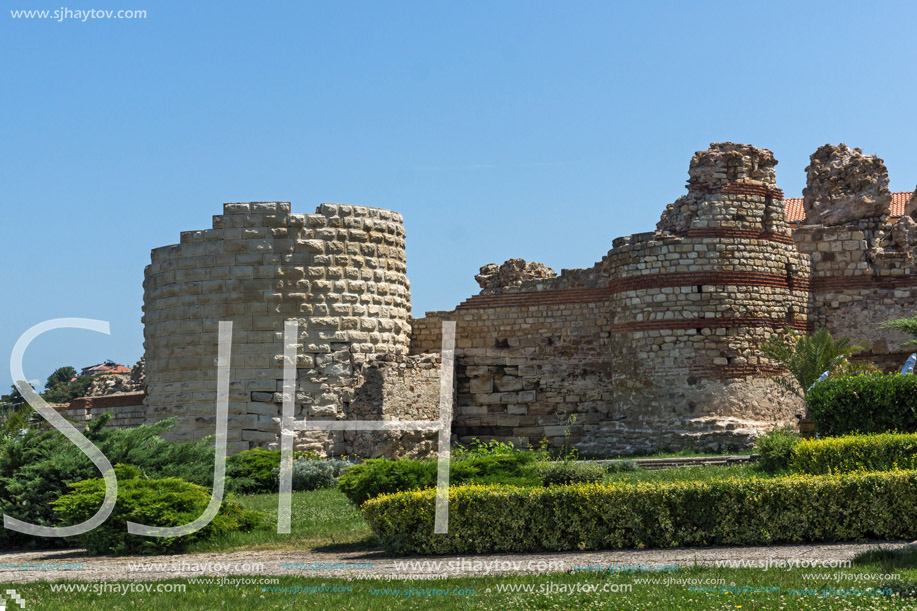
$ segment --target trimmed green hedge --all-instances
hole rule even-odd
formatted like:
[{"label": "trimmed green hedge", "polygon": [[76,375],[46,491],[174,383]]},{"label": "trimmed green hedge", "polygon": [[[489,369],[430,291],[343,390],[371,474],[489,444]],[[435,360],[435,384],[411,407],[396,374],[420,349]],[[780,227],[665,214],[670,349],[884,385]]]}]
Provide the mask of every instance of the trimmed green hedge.
[{"label": "trimmed green hedge", "polygon": [[790,461],[790,470],[797,473],[820,474],[841,473],[857,471],[887,471],[896,469],[917,469],[917,434],[886,434],[858,435],[817,439],[801,440],[794,446]]},{"label": "trimmed green hedge", "polygon": [[362,505],[363,514],[387,552],[398,554],[437,554],[554,551],[626,548],[726,545],[763,545],[787,542],[808,542],[883,539],[914,539],[917,535],[917,471],[893,472],[836,476],[801,476],[660,483],[561,486],[548,488],[488,486],[455,487],[450,490],[449,533],[434,535],[435,490],[424,490],[379,496]]},{"label": "trimmed green hedge", "polygon": [[817,384],[807,395],[808,406],[817,431],[823,435],[839,435],[850,433],[917,432],[917,375],[875,374],[829,379]]}]

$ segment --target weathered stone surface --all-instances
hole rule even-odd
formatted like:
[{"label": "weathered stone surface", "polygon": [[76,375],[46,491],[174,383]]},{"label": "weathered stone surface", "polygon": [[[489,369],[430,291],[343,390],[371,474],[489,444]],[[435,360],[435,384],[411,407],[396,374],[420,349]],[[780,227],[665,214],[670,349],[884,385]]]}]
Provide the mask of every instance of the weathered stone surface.
[{"label": "weathered stone surface", "polygon": [[911,196],[906,204],[903,212],[904,216],[908,216],[916,220],[917,220],[917,189],[916,187]]},{"label": "weathered stone surface", "polygon": [[887,170],[882,159],[872,155],[865,155],[859,147],[852,149],[845,144],[837,146],[826,144],[810,156],[810,164],[807,168],[807,185],[803,192],[806,224],[840,225],[854,223],[862,219],[881,218],[889,213],[892,198]]},{"label": "weathered stone surface", "polygon": [[483,293],[496,292],[508,287],[517,287],[530,280],[554,278],[556,274],[554,270],[541,263],[527,261],[523,259],[510,259],[499,265],[492,263],[482,266],[475,278],[481,288]]},{"label": "weathered stone surface", "polygon": [[[429,361],[408,356],[410,329],[410,291],[405,269],[405,234],[400,214],[384,209],[324,203],[314,215],[293,215],[287,202],[253,202],[226,205],[209,230],[182,232],[180,244],[154,250],[144,278],[144,329],[148,382],[145,414],[150,422],[175,414],[184,417],[174,432],[194,439],[213,434],[213,423],[206,418],[215,408],[218,322],[233,321],[233,339],[229,411],[238,443],[275,446],[280,436],[279,411],[282,401],[284,352],[283,339],[284,320],[298,320],[296,417],[344,419],[360,410],[354,392],[378,396],[376,419],[391,418],[411,402],[411,410],[438,415],[438,400],[426,398],[414,407],[419,388],[438,390],[438,372]],[[351,454],[355,448],[342,434],[318,431],[299,434],[295,447],[320,447],[324,453]],[[388,446],[404,453],[412,450],[399,446],[402,433],[388,433]],[[371,376],[363,370],[370,364],[385,358],[372,368]]]},{"label": "weathered stone surface", "polygon": [[890,234],[891,240],[894,245],[896,250],[907,253],[913,253],[917,244],[917,222],[910,216],[901,216],[891,227]]},{"label": "weathered stone surface", "polygon": [[[725,186],[738,184],[770,187],[775,186],[775,167],[777,163],[771,151],[747,145],[728,142],[711,144],[709,149],[696,152],[691,161],[689,169],[689,178],[687,183],[688,193],[666,207],[657,226],[657,231],[664,234],[681,235],[696,224],[697,218],[706,206],[710,195]],[[702,221],[704,227],[711,226],[706,221]]]},{"label": "weathered stone surface", "polygon": [[[911,314],[917,308],[916,221],[908,216],[889,226],[882,215],[887,179],[881,160],[844,147],[823,147],[813,157],[807,194],[821,223],[792,230],[787,224],[771,151],[734,143],[715,143],[691,159],[687,194],[668,207],[655,231],[622,237],[594,267],[555,272],[520,259],[484,266],[478,276],[483,290],[455,309],[410,320],[410,289],[405,275],[404,236],[399,214],[330,203],[311,215],[291,215],[288,204],[229,204],[210,230],[183,233],[180,244],[155,250],[145,277],[144,323],[150,378],[146,418],[182,417],[183,440],[213,433],[217,320],[234,321],[230,448],[277,447],[283,371],[282,321],[300,320],[294,417],[312,420],[434,420],[438,418],[442,321],[457,322],[453,436],[460,441],[497,439],[522,444],[572,445],[595,454],[746,445],[758,434],[780,424],[793,424],[804,405],[767,378],[779,370],[760,353],[761,342],[791,326],[801,330],[823,326],[873,347],[864,357],[886,368],[898,367],[905,357],[898,332],[876,329],[875,322]],[[435,450],[436,432],[299,431],[294,447],[329,454],[354,453],[364,457],[416,455]]]},{"label": "weathered stone surface", "polygon": [[690,167],[686,210],[681,208],[680,235],[664,232],[639,234],[615,240],[612,249],[593,268],[563,271],[558,277],[540,283],[527,280],[522,289],[474,296],[454,311],[428,313],[426,318],[412,321],[412,351],[435,350],[439,345],[439,326],[442,320],[456,320],[457,404],[452,432],[464,443],[476,438],[558,446],[570,443],[591,453],[642,452],[684,446],[710,448],[747,444],[755,435],[781,423],[793,423],[803,404],[764,377],[774,368],[760,356],[759,344],[797,319],[804,324],[809,315],[806,291],[790,288],[808,282],[809,257],[798,252],[785,219],[782,196],[774,181],[775,160],[769,150],[723,142],[695,155]]}]

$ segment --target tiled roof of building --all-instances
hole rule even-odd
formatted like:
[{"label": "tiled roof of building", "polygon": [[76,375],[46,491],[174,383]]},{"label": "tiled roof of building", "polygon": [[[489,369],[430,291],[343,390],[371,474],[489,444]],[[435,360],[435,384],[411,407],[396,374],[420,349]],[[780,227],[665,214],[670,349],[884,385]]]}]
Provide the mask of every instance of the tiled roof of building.
[{"label": "tiled roof of building", "polygon": [[[784,199],[787,221],[790,222],[801,222],[805,220],[805,214],[803,204],[803,198],[799,197]],[[896,192],[892,194],[892,202],[890,210],[890,216],[894,217],[903,216],[905,205],[912,195],[912,192]]]},{"label": "tiled roof of building", "polygon": [[80,374],[81,376],[98,374],[103,373],[115,373],[113,374],[129,373],[131,369],[123,365],[115,363],[104,363],[94,366],[83,368]]}]

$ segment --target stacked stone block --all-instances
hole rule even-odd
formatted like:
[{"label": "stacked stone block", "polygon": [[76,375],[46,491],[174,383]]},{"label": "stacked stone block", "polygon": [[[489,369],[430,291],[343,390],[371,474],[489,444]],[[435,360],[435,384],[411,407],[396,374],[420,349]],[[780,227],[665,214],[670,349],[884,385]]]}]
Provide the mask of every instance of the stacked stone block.
[{"label": "stacked stone block", "polygon": [[[453,309],[410,320],[410,291],[405,274],[404,233],[399,214],[377,209],[326,204],[310,215],[292,214],[288,203],[228,204],[209,230],[182,233],[181,244],[154,250],[145,277],[144,313],[147,367],[146,422],[178,414],[183,420],[173,436],[193,440],[214,432],[218,321],[234,321],[230,401],[230,450],[276,446],[280,428],[283,320],[299,320],[295,415],[298,419],[435,420],[438,416],[442,322],[456,321],[456,399],[452,432],[459,440],[496,439],[522,444],[573,445],[595,454],[746,445],[757,435],[779,424],[793,424],[804,404],[768,378],[784,373],[760,354],[762,341],[789,328],[802,333],[820,326],[871,346],[861,357],[888,369],[900,366],[908,352],[900,333],[876,328],[882,320],[912,315],[917,304],[917,223],[909,215],[890,225],[887,218],[888,181],[882,160],[848,147],[821,147],[813,157],[804,199],[811,224],[792,232],[787,224],[771,151],[735,143],[716,143],[692,158],[686,195],[666,208],[655,231],[618,238],[606,256],[589,268],[554,272],[542,264],[517,260],[481,268],[482,291]],[[349,431],[298,433],[296,447],[331,454],[402,456],[432,452],[435,434]],[[80,410],[83,420],[96,416],[92,409]]]},{"label": "stacked stone block", "polygon": [[448,312],[428,313],[428,318],[413,321],[412,352],[428,351],[439,343],[438,323],[445,318],[457,320],[456,356],[457,402],[453,432],[464,442],[476,436],[532,444],[546,438],[555,447],[569,442],[594,453],[653,451],[662,448],[740,446],[775,424],[790,424],[803,405],[764,377],[778,370],[760,356],[760,342],[786,328],[808,329],[808,257],[798,254],[785,219],[781,194],[774,181],[775,160],[769,151],[723,142],[695,155],[689,171],[688,194],[667,208],[656,232],[616,239],[612,250],[590,270],[565,270],[555,278],[541,278],[496,290],[492,287]]},{"label": "stacked stone block", "polygon": [[[368,207],[324,204],[313,214],[292,214],[289,202],[258,202],[225,204],[223,214],[214,217],[212,229],[182,233],[180,244],[152,250],[152,263],[145,269],[144,310],[147,389],[147,420],[154,421],[177,414],[183,421],[172,435],[179,439],[197,439],[214,433],[215,421],[217,328],[219,321],[233,321],[229,418],[229,449],[234,452],[258,445],[276,445],[280,429],[280,394],[283,376],[283,324],[288,319],[299,320],[296,414],[297,419],[346,419],[360,368],[380,357],[406,357],[409,344],[410,293],[405,264],[405,235],[400,214]],[[298,436],[297,447],[331,453],[350,453],[342,432],[303,432]],[[393,360],[384,369],[398,368]]]},{"label": "stacked stone block", "polygon": [[[99,418],[103,413],[110,412],[112,417],[106,426],[113,428],[132,428],[145,423],[145,408],[144,404],[145,392],[132,392],[130,393],[117,393],[101,396],[83,397],[75,399],[68,404],[53,405],[58,412],[80,430],[84,429],[87,424]],[[42,427],[52,428],[47,422],[42,419]]]}]

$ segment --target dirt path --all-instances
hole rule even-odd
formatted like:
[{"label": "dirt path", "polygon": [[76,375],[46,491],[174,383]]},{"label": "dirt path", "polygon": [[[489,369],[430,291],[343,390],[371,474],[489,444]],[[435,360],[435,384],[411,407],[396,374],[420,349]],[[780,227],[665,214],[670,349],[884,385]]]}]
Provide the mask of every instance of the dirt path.
[{"label": "dirt path", "polygon": [[555,572],[573,572],[585,566],[598,567],[592,570],[610,570],[609,565],[628,565],[632,567],[687,567],[727,561],[737,566],[754,566],[776,568],[793,566],[837,568],[857,554],[882,547],[887,549],[907,547],[907,541],[885,542],[743,547],[670,548],[665,549],[519,554],[502,554],[393,558],[376,551],[336,552],[301,551],[262,551],[139,557],[105,557],[89,556],[78,550],[62,550],[0,554],[0,583],[69,580],[93,581],[140,580],[237,575],[284,575],[404,579],[422,579],[443,576],[463,576]]}]

